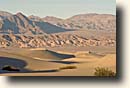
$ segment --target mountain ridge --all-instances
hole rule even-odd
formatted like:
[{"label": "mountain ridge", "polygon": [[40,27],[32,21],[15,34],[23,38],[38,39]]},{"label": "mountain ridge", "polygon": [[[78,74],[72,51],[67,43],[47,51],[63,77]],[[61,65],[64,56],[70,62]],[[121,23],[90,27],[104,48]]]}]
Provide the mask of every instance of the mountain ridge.
[{"label": "mountain ridge", "polygon": [[0,16],[1,21],[0,19],[0,33],[4,33],[9,34],[11,33],[16,34],[44,34],[48,33],[46,34],[53,33],[63,32],[67,31],[66,29],[58,27],[57,26],[46,22],[38,21],[33,21],[31,20],[26,16],[20,12],[19,12],[15,14],[9,14],[9,16],[7,12],[7,16],[5,15],[6,13],[5,11],[3,15],[2,13]]},{"label": "mountain ridge", "polygon": [[19,12],[15,14],[13,14],[6,12],[0,12],[0,47],[4,48],[9,47],[17,47],[21,48],[32,47],[55,47],[70,46],[74,46],[78,47],[82,46],[86,47],[87,46],[116,46],[116,17],[112,15],[108,14],[82,14],[73,16],[67,19],[62,19],[51,16],[46,16],[45,18],[41,18],[33,15],[28,17],[23,14],[24,13]]},{"label": "mountain ridge", "polygon": [[7,33],[9,34],[10,32],[16,34],[43,34],[47,33],[48,34],[53,33],[64,32],[73,30],[74,31],[76,29],[93,30],[98,30],[115,31],[116,29],[116,17],[114,15],[106,14],[94,14],[96,13],[82,14],[76,15],[66,19],[63,19],[51,16],[47,16],[43,18],[41,18],[37,16],[31,15],[33,16],[26,16],[20,12],[19,12],[15,14],[7,13],[9,12],[0,11],[0,32],[3,33]]},{"label": "mountain ridge", "polygon": [[50,23],[51,24],[55,25],[62,28],[69,29],[85,29],[89,30],[88,29],[92,30],[92,29],[96,30],[100,30],[115,31],[116,29],[116,16],[111,14],[99,14],[93,13],[90,13],[86,14],[81,14],[75,15],[66,19],[63,19],[52,16],[47,16],[43,18],[39,18],[37,19],[35,16],[29,17],[31,20],[35,20],[33,19],[37,20],[36,19],[41,21]]}]

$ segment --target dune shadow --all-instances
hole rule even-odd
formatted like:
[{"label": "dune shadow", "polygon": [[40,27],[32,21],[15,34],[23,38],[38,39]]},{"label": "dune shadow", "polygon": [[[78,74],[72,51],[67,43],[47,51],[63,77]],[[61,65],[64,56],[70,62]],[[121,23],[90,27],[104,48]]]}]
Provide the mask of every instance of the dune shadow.
[{"label": "dune shadow", "polygon": [[55,69],[51,69],[47,70],[43,70],[33,71],[29,70],[25,72],[20,72],[23,73],[48,73],[55,72],[59,72],[59,70]]},{"label": "dune shadow", "polygon": [[[24,72],[28,70],[23,68],[28,64],[25,62],[25,61],[14,58],[6,57],[0,57],[0,73],[6,73],[19,72]],[[5,66],[8,66],[17,68],[18,69],[20,70],[18,71],[12,71],[14,70],[10,71],[12,70],[8,71],[8,68],[7,70],[3,70],[4,65]]]},{"label": "dune shadow", "polygon": [[[55,69],[41,70],[35,71],[23,68],[28,64],[25,62],[25,61],[14,58],[6,57],[0,57],[0,74],[9,73],[46,73],[53,72],[57,72],[60,70]],[[15,70],[10,71],[7,69],[8,70],[3,70],[4,65],[5,66],[9,66],[14,67],[20,70],[18,71],[13,71]]]},{"label": "dune shadow", "polygon": [[46,52],[47,52],[59,58],[65,59],[70,58],[74,58],[75,56],[75,55],[63,54],[52,51],[48,50],[43,51]]},{"label": "dune shadow", "polygon": [[65,64],[77,64],[81,62],[68,61],[49,61],[52,62]]},{"label": "dune shadow", "polygon": [[[0,74],[9,73],[47,73],[58,72],[61,70],[55,69],[41,70],[32,70],[23,68],[28,64],[25,62],[25,61],[14,58],[6,57],[0,57]],[[6,69],[8,70],[3,70],[4,65],[5,66],[9,66],[14,67],[20,70],[18,71],[17,71],[11,70],[13,71]],[[74,62],[62,61],[51,61],[53,62],[67,64],[73,64],[78,62]]]}]

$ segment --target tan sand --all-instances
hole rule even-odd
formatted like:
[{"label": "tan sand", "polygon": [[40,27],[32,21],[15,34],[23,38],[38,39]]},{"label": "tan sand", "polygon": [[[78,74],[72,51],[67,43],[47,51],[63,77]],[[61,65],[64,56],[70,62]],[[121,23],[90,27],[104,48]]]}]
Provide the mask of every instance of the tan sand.
[{"label": "tan sand", "polygon": [[[52,56],[52,59],[46,59],[46,61],[44,57],[44,59],[39,58],[42,56],[38,57],[33,57],[36,55],[30,55],[30,54],[32,50],[28,49],[25,50],[24,49],[20,51],[22,52],[18,52],[18,53],[14,50],[10,51],[9,50],[7,54],[7,50],[0,50],[0,57],[4,57],[7,56],[11,58],[9,59],[15,58],[19,60],[25,61],[26,62],[26,66],[23,67],[23,69],[27,69],[30,71],[26,73],[8,73],[0,74],[2,76],[94,76],[94,72],[96,67],[105,67],[110,69],[115,72],[116,72],[116,54],[105,54],[105,55],[93,53],[87,52],[89,51],[84,52],[70,53],[76,56],[75,57],[69,58],[64,58],[66,59],[60,58],[62,59],[57,58],[57,59],[55,58],[57,54],[49,54],[51,53],[47,54]],[[65,66],[74,66],[77,68],[75,69],[71,69],[59,70],[59,68],[63,67],[67,67]],[[43,55],[43,58],[45,52],[41,53],[42,48],[41,50],[40,48],[40,53],[39,55]],[[39,49],[36,49],[36,51],[37,55],[39,53],[38,51]],[[35,50],[35,49],[33,49],[33,54]],[[63,56],[65,53],[64,51]],[[54,55],[54,60],[53,58]],[[0,63],[2,63],[1,61]],[[24,54],[23,52],[24,51]]]}]

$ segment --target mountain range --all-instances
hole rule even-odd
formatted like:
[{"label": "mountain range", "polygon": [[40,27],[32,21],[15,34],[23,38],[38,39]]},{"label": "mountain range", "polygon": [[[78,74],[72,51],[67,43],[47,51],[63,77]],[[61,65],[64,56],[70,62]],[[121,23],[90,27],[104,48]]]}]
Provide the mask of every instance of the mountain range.
[{"label": "mountain range", "polygon": [[34,21],[40,21],[47,22],[51,24],[55,25],[62,28],[69,29],[78,29],[93,30],[102,30],[111,31],[115,31],[116,29],[116,17],[114,15],[106,14],[79,14],[81,15],[76,15],[66,19],[62,19],[51,16],[47,16],[43,18],[41,18],[31,15],[33,16],[29,16],[30,19]]},{"label": "mountain range", "polygon": [[19,12],[19,13],[13,15],[13,14],[7,12],[1,11],[0,12],[0,33],[6,33],[23,34],[41,34],[48,33],[46,34],[55,33],[69,31],[73,31],[77,29],[92,30],[98,30],[115,31],[116,29],[116,17],[114,15],[106,14],[84,14],[76,15],[67,19],[62,19],[50,16],[49,16],[42,18],[35,16],[32,15],[28,17]]},{"label": "mountain range", "polygon": [[109,14],[86,14],[82,14],[76,15],[66,19],[57,18],[52,16],[47,16],[43,18],[36,16],[33,15],[29,16],[28,17],[21,13],[20,12],[16,14],[12,14],[4,11],[0,11],[0,47],[25,47],[41,47],[46,46],[50,47],[67,45],[80,46],[90,46],[88,45],[97,46],[101,46],[99,45],[108,46],[114,46],[116,43],[116,39],[114,35],[115,35],[116,29],[116,16]]}]

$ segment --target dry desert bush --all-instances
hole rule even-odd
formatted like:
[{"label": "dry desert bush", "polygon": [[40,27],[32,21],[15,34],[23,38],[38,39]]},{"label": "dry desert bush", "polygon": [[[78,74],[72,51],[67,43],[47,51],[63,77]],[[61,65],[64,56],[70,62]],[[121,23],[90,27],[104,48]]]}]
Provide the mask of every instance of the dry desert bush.
[{"label": "dry desert bush", "polygon": [[111,70],[107,68],[101,67],[97,67],[96,69],[95,67],[95,71],[94,75],[97,76],[115,76],[117,74]]}]

